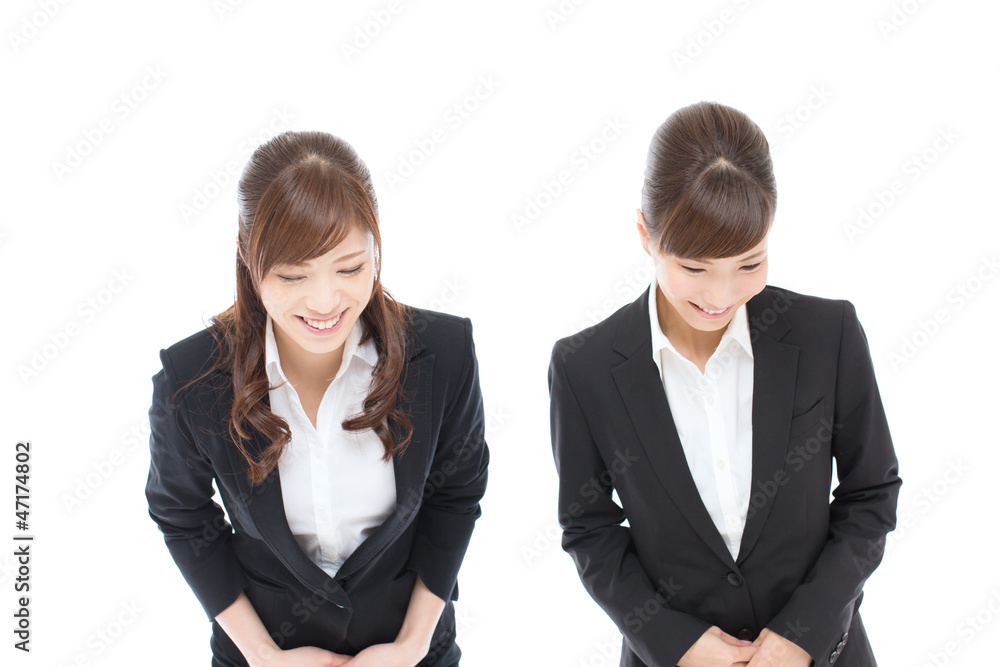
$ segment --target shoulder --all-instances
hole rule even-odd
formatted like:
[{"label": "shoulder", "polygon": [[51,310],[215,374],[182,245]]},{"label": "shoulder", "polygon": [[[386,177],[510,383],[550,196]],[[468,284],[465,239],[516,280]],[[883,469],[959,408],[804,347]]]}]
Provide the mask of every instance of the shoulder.
[{"label": "shoulder", "polygon": [[641,327],[649,328],[648,303],[648,289],[636,299],[620,307],[602,320],[575,333],[555,340],[552,350],[552,362],[558,359],[568,366],[575,362],[591,368],[611,352],[622,328],[632,330]]},{"label": "shoulder", "polygon": [[787,320],[791,332],[811,338],[820,337],[829,338],[833,334],[839,334],[846,319],[856,319],[856,310],[849,300],[811,295],[772,285],[767,285],[762,292],[748,302],[748,317],[751,328],[765,329],[777,319],[779,315]]},{"label": "shoulder", "polygon": [[204,328],[160,350],[160,358],[165,370],[176,383],[181,384],[186,383],[202,374],[213,365],[218,355],[218,346],[215,339],[208,328]]},{"label": "shoulder", "polygon": [[462,374],[469,364],[475,360],[472,321],[466,317],[403,304],[408,315],[417,355],[411,357],[414,361],[426,355],[433,355],[435,359],[435,367],[450,376]]},{"label": "shoulder", "polygon": [[412,331],[423,347],[427,348],[430,353],[437,353],[464,346],[471,338],[472,324],[470,318],[404,304],[404,308],[409,316]]},{"label": "shoulder", "polygon": [[784,311],[796,316],[803,317],[829,315],[833,313],[840,314],[846,301],[842,299],[837,299],[801,293],[782,287],[768,284],[752,301],[760,299],[766,303],[784,306]]}]

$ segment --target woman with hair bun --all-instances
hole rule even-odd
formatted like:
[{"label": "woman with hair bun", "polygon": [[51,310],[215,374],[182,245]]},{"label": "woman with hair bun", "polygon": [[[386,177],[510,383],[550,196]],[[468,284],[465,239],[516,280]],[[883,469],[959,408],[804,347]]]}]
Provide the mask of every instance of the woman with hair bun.
[{"label": "woman with hair bun", "polygon": [[[381,253],[377,203],[369,170],[346,141],[324,132],[284,132],[256,149],[239,180],[236,303],[212,319],[210,326],[160,351],[162,369],[153,376],[149,474],[145,492],[151,516],[161,530],[170,553],[212,623],[213,666],[458,666],[453,600],[458,598],[457,576],[476,521],[487,480],[488,449],[484,437],[484,415],[470,319],[400,304],[380,283]],[[226,511],[213,501],[213,479]]]},{"label": "woman with hair bun", "polygon": [[[675,111],[657,130],[650,145],[637,224],[641,245],[652,259],[655,277],[645,293],[601,322],[554,344],[549,370],[552,447],[560,481],[558,505],[564,548],[573,558],[585,588],[623,633],[621,666],[700,667],[739,665],[754,667],[829,665],[872,667],[876,664],[859,611],[864,583],[881,560],[887,532],[894,529],[900,477],[864,331],[850,301],[809,296],[767,284],[767,243],[776,205],[776,189],[767,141],[759,127],[739,110],[704,101]],[[839,481],[830,500],[834,460]]]}]

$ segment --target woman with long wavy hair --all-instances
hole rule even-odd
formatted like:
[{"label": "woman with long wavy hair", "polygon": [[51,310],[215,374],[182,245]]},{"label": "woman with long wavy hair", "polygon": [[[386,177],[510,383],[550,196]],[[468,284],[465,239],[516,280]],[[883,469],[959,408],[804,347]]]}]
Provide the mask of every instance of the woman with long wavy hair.
[{"label": "woman with long wavy hair", "polygon": [[[151,516],[161,530],[172,557],[212,623],[212,665],[346,665],[350,666],[458,665],[453,599],[458,597],[457,577],[485,492],[489,454],[484,435],[484,414],[470,320],[397,303],[382,285],[378,209],[370,172],[349,144],[324,132],[283,132],[252,154],[238,184],[239,224],[235,304],[212,319],[210,326],[160,351],[162,369],[153,376],[149,475],[145,491]],[[213,479],[226,512],[213,500]]]}]

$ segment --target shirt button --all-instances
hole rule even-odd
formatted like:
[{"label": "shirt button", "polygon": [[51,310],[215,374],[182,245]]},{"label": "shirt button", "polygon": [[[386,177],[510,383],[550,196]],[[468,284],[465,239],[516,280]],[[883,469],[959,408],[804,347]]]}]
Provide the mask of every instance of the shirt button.
[{"label": "shirt button", "polygon": [[710,395],[706,397],[706,404],[710,406],[714,404],[714,396]]},{"label": "shirt button", "polygon": [[716,463],[718,469],[723,470],[721,469],[725,469],[726,465],[724,461],[720,460]]},{"label": "shirt button", "polygon": [[738,525],[738,520],[735,516],[731,516],[729,517],[728,518],[728,523],[730,526],[734,526],[734,527]]}]

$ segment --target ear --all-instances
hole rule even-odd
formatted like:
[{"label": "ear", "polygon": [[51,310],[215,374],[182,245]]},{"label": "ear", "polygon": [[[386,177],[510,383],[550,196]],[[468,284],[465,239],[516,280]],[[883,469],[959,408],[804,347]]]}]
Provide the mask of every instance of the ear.
[{"label": "ear", "polygon": [[637,208],[636,210],[637,214],[637,221],[636,226],[639,233],[641,244],[645,252],[650,256],[650,251],[648,247],[649,235],[641,209]]}]

